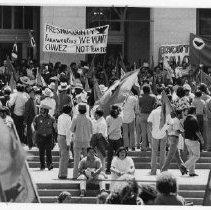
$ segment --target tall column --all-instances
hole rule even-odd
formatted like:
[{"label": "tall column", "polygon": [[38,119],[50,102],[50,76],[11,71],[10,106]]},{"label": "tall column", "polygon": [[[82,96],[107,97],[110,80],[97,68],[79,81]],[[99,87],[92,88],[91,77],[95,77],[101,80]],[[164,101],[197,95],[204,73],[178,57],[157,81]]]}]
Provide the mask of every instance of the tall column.
[{"label": "tall column", "polygon": [[182,8],[178,9],[174,8],[153,8],[152,7],[150,16],[152,21],[150,27],[150,56],[154,56],[155,66],[158,62],[158,58],[159,48],[161,45],[170,44],[189,44],[189,39],[190,33],[196,33],[196,9],[187,8]]}]

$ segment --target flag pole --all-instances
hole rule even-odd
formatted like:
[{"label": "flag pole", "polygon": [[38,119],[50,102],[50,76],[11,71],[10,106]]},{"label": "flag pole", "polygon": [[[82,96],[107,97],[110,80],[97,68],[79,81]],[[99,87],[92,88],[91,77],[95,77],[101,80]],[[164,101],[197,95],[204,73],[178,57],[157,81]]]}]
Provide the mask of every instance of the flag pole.
[{"label": "flag pole", "polygon": [[0,201],[3,202],[7,202],[6,197],[6,196],[2,187],[1,180],[0,182]]}]

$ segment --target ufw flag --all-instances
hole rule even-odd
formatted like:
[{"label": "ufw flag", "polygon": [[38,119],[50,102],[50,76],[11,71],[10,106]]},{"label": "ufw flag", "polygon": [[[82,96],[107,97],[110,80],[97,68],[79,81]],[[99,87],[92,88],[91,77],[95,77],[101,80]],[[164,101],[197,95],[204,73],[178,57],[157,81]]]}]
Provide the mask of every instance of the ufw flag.
[{"label": "ufw flag", "polygon": [[0,149],[0,184],[1,188],[0,192],[1,194],[0,198],[0,202],[11,202],[24,203],[39,202],[39,198],[38,198],[36,190],[31,179],[26,161],[26,155],[24,150],[21,145],[14,123],[10,120],[4,121],[0,118],[0,134],[1,132],[0,141],[1,146]]},{"label": "ufw flag", "polygon": [[29,33],[30,43],[30,45],[32,48],[36,47],[36,43],[33,35],[33,30],[31,30],[27,33]]},{"label": "ufw flag", "polygon": [[104,116],[108,116],[110,112],[110,106],[114,104],[122,104],[126,98],[129,94],[133,85],[136,83],[138,74],[139,73],[139,69],[136,70],[131,72],[126,73],[124,77],[119,80],[116,81],[105,93],[96,104],[97,105],[98,105],[102,108],[104,112]]},{"label": "ufw flag", "polygon": [[13,92],[13,90],[16,89],[16,71],[9,58],[8,56],[7,58],[7,70],[10,75],[9,85],[11,89],[12,94]]},{"label": "ufw flag", "polygon": [[93,76],[93,80],[94,86],[93,85],[94,91],[94,100],[96,103],[99,99],[100,101],[100,99],[102,96],[103,95],[101,91],[97,80],[95,76]]},{"label": "ufw flag", "polygon": [[17,59],[18,57],[18,48],[16,40],[15,43],[13,45],[12,54],[11,55],[13,59]]},{"label": "ufw flag", "polygon": [[190,61],[191,65],[196,66],[200,64],[201,63],[206,66],[211,66],[211,40],[209,40],[205,38],[200,37],[192,33],[190,35],[190,54],[189,52]]},{"label": "ufw flag", "polygon": [[45,82],[45,81],[41,75],[41,69],[37,67],[36,81],[36,84],[39,86],[43,87],[47,86]]}]

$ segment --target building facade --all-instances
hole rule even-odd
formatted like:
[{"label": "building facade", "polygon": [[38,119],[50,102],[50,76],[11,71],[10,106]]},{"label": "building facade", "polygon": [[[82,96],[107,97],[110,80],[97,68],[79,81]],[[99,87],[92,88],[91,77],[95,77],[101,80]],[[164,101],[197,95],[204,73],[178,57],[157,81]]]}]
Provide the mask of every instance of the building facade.
[{"label": "building facade", "polygon": [[[108,24],[110,26],[108,39],[107,56],[116,56],[121,54],[130,64],[137,63],[139,65],[145,61],[150,62],[152,57],[156,65],[158,58],[159,46],[167,44],[189,44],[189,37],[190,33],[195,33],[202,36],[210,38],[211,15],[211,10],[207,9],[159,8],[105,7],[94,7],[48,6],[35,7],[21,6],[0,6],[0,61],[2,62],[11,51],[15,40],[18,45],[18,57],[21,59],[31,58],[36,59],[41,63],[45,63],[61,61],[60,63],[69,64],[74,61],[77,63],[81,60],[90,60],[90,57],[86,55],[66,54],[50,53],[43,52],[44,28],[46,23],[61,27],[72,29],[83,29]],[[36,47],[32,48],[30,45],[29,31],[33,31],[34,36],[36,43]],[[104,57],[101,54],[101,59]]]}]

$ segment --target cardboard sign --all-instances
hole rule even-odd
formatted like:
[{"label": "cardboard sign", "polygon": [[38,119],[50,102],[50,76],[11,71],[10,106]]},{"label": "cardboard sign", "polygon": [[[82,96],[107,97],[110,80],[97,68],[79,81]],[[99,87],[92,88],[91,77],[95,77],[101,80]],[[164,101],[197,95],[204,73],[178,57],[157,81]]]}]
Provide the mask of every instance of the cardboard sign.
[{"label": "cardboard sign", "polygon": [[102,54],[106,53],[108,34],[109,25],[102,26],[94,28],[79,30],[75,30],[67,29],[55,26],[48,24],[45,25],[44,34],[44,40],[43,51],[46,52],[66,53],[85,54]]}]

